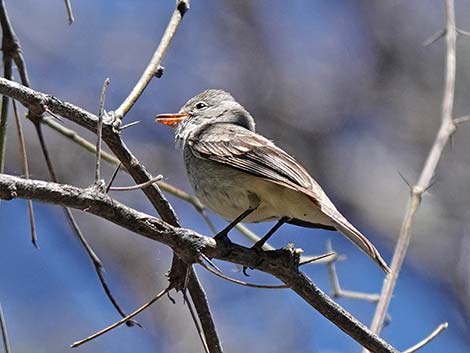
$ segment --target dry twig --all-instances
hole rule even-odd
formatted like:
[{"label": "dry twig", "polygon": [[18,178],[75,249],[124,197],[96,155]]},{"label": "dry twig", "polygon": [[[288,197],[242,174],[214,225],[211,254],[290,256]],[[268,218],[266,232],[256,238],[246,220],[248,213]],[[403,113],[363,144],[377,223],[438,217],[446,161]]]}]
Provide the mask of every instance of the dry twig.
[{"label": "dry twig", "polygon": [[163,36],[150,62],[139,80],[129,95],[114,113],[115,117],[118,119],[122,119],[135,103],[154,76],[160,77],[163,72],[161,65],[164,56],[181,22],[184,15],[190,6],[190,0],[177,0],[177,4]]},{"label": "dry twig", "polygon": [[[27,155],[26,150],[26,146],[22,126],[21,119],[20,119],[16,103],[13,99],[12,103],[17,129],[21,160],[22,164],[22,172],[27,179],[29,179],[29,171]],[[34,247],[38,248],[37,236],[36,231],[36,226],[34,212],[33,204],[31,200],[27,200],[28,210],[28,214],[30,227],[31,241]]]},{"label": "dry twig", "polygon": [[102,130],[103,120],[106,113],[104,109],[105,105],[106,94],[110,83],[110,79],[106,78],[103,84],[102,90],[100,96],[99,105],[97,130],[96,135],[97,135],[96,144],[96,152],[95,175],[95,187],[100,183],[101,175],[100,176],[101,166],[100,167],[101,160]]},{"label": "dry twig", "polygon": [[65,5],[67,14],[68,22],[69,25],[72,25],[75,19],[74,18],[74,17],[70,0],[64,0]]},{"label": "dry twig", "polygon": [[[368,301],[373,302],[377,302],[379,299],[379,295],[347,290],[343,290],[340,285],[339,280],[336,269],[336,261],[334,258],[333,261],[329,261],[327,264],[329,279],[332,290],[332,295],[337,298],[340,297],[352,299],[356,299]],[[331,253],[333,250],[332,246],[331,241],[327,241],[327,251]]]},{"label": "dry twig", "polygon": [[448,323],[446,322],[440,325],[429,335],[426,338],[419,342],[415,345],[409,348],[402,352],[403,353],[412,353],[418,350],[438,336],[438,335],[448,328]]},{"label": "dry twig", "polygon": [[130,314],[124,317],[120,320],[109,326],[89,336],[84,339],[74,342],[71,346],[71,348],[75,348],[100,336],[125,323],[130,321],[136,316],[154,303],[167,293],[168,293],[171,288],[169,287],[159,293],[153,298]]},{"label": "dry twig", "polygon": [[2,338],[3,345],[5,353],[11,353],[10,346],[7,331],[5,321],[1,304],[0,305],[0,331]]},{"label": "dry twig", "polygon": [[412,187],[407,208],[400,231],[399,237],[391,264],[391,271],[385,280],[382,289],[379,302],[371,325],[371,330],[375,333],[380,333],[384,323],[398,276],[408,249],[411,237],[411,230],[415,215],[421,202],[423,194],[431,185],[436,168],[446,145],[452,135],[456,129],[456,125],[452,117],[454,100],[456,67],[456,32],[454,0],[446,0],[446,23],[445,34],[447,50],[446,55],[446,69],[441,116],[441,124],[434,142],[424,165],[417,183]]}]

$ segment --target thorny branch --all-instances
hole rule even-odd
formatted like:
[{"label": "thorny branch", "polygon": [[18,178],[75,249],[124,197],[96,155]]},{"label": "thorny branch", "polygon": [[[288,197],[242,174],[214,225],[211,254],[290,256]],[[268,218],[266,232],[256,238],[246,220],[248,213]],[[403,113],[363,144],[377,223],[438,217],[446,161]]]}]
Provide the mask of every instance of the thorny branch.
[{"label": "thorny branch", "polygon": [[200,252],[210,258],[222,260],[248,267],[252,267],[275,276],[291,288],[309,304],[363,346],[375,353],[397,353],[398,351],[373,333],[364,325],[347,312],[324,293],[303,273],[299,270],[298,266],[300,255],[295,249],[289,248],[262,252],[231,243],[217,242],[212,238],[201,235],[191,230],[172,226],[164,221],[128,207],[115,200],[111,199],[107,194],[99,193],[95,188],[89,189],[82,189],[71,186],[35,180],[29,180],[7,175],[0,175],[0,199],[24,198],[56,204],[77,209],[99,216],[125,228],[135,233],[164,244],[170,246],[180,259],[184,259],[185,263],[197,263]]},{"label": "thorny branch", "polygon": [[122,119],[135,103],[154,76],[160,77],[163,72],[161,65],[164,56],[170,44],[172,39],[180,24],[184,15],[190,6],[190,0],[178,0],[174,11],[163,36],[150,62],[143,73],[141,77],[129,95],[114,113],[117,119]]},{"label": "thorny branch", "polygon": [[384,323],[395,286],[399,274],[410,243],[413,221],[422,199],[423,193],[431,186],[433,177],[437,166],[446,145],[452,135],[456,130],[456,125],[453,119],[453,110],[455,86],[456,68],[456,40],[457,34],[456,30],[454,0],[446,0],[446,23],[445,34],[447,51],[446,52],[445,80],[441,116],[441,125],[425,163],[417,183],[411,189],[410,195],[407,208],[400,231],[398,240],[391,263],[391,271],[384,282],[377,308],[371,326],[371,330],[375,333],[380,333]]}]

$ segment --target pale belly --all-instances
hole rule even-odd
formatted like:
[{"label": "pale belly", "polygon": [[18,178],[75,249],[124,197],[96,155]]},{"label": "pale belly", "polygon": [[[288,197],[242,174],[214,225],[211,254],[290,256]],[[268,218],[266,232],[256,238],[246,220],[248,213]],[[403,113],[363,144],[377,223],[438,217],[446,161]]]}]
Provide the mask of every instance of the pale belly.
[{"label": "pale belly", "polygon": [[249,208],[259,206],[256,210],[244,219],[244,222],[261,222],[274,220],[284,217],[294,218],[312,223],[318,223],[327,225],[331,223],[330,219],[322,213],[308,197],[302,193],[260,178],[212,161],[197,159],[197,163],[194,163],[196,158],[187,152],[185,158],[188,176],[197,196],[203,204],[217,214],[229,221],[233,220]]}]

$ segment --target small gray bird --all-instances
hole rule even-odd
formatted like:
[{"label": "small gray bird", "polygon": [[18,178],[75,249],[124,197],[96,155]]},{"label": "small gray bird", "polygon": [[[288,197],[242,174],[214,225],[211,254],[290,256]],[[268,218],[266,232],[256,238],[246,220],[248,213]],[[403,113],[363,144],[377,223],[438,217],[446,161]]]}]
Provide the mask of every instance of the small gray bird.
[{"label": "small gray bird", "polygon": [[287,223],[305,227],[338,230],[370,257],[388,274],[389,268],[373,244],[344,217],[336,208],[319,185],[296,160],[269,140],[256,133],[254,120],[247,110],[228,93],[221,90],[209,89],[190,99],[177,114],[158,114],[156,121],[169,126],[176,127],[176,140],[183,150],[185,164],[188,176],[197,196],[206,207],[232,222],[216,235],[216,239],[228,241],[227,234],[239,221],[252,222],[261,222],[277,220],[276,225],[254,246],[260,248],[282,224]]}]

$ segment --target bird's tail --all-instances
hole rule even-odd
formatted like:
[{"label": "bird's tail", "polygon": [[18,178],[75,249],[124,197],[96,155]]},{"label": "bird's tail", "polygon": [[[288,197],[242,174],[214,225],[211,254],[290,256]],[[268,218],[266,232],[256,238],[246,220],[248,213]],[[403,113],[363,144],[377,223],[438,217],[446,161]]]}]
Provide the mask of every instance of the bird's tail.
[{"label": "bird's tail", "polygon": [[334,221],[337,230],[343,234],[351,241],[357,246],[365,253],[369,256],[381,267],[384,272],[388,274],[391,270],[376,248],[364,235],[346,220],[341,219],[336,217]]}]

